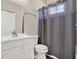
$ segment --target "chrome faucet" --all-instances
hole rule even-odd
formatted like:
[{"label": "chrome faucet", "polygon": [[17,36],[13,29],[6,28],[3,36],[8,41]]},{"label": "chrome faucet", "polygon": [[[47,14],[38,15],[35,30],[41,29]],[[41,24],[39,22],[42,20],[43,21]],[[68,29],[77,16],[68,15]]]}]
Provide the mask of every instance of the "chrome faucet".
[{"label": "chrome faucet", "polygon": [[18,36],[17,35],[16,31],[14,30],[13,29],[12,36],[14,37]]}]

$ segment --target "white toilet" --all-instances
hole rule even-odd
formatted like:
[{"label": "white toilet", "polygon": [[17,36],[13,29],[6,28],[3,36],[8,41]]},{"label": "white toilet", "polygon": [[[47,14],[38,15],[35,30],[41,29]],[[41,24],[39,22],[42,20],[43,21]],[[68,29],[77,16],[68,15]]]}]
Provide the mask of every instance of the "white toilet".
[{"label": "white toilet", "polygon": [[48,47],[44,45],[40,44],[39,44],[35,46],[35,53],[36,51],[35,55],[35,59],[46,59],[46,54],[48,51]]}]

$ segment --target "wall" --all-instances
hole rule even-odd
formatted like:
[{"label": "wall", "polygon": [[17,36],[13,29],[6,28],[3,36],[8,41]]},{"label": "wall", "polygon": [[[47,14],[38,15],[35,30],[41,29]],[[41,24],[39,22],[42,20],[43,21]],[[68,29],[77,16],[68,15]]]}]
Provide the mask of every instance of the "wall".
[{"label": "wall", "polygon": [[[19,5],[6,0],[3,0],[1,1],[1,9],[4,9],[9,11],[15,12],[16,15],[16,30],[18,33],[21,33],[22,32],[22,20],[23,18],[22,17],[23,17],[24,12],[31,12],[31,13],[36,14],[36,11],[31,9],[30,9],[33,6],[29,5],[29,8],[25,8],[25,9]],[[32,33],[32,34],[37,34],[38,32],[37,30],[38,30],[37,24],[39,23],[36,20],[35,18],[33,19],[33,18],[31,18],[31,16],[30,17],[31,18],[29,21],[29,22],[31,22],[30,24],[26,23],[26,25],[28,25],[28,27],[27,26],[25,27],[26,29],[30,27],[32,27],[34,30],[33,31],[31,30],[29,32],[26,30],[26,34],[28,32],[30,34]],[[33,20],[33,22],[31,22]],[[27,22],[27,19],[26,19]],[[31,19],[32,19],[32,20]],[[31,25],[32,24],[32,25]],[[34,24],[34,25],[33,25]]]},{"label": "wall", "polygon": [[25,14],[24,19],[24,32],[28,34],[28,35],[32,34],[31,35],[39,34],[37,33],[38,31],[38,21],[34,15],[29,14]]},{"label": "wall", "polygon": [[[37,16],[35,16],[37,17],[33,16],[38,14],[36,13],[38,12],[34,9],[26,9],[25,12],[28,13],[26,12],[32,13],[30,14],[26,14],[24,16],[24,32],[28,34],[29,35],[37,35],[38,33],[38,21]],[[29,7],[32,7],[30,4]],[[34,15],[31,15],[32,14],[34,14]]]}]

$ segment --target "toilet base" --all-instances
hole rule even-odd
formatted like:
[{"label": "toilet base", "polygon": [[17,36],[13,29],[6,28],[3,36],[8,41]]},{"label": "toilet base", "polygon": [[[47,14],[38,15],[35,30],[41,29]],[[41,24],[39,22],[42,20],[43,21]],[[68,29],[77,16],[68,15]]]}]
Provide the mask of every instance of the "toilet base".
[{"label": "toilet base", "polygon": [[40,53],[38,54],[37,54],[35,59],[46,59],[46,54]]}]

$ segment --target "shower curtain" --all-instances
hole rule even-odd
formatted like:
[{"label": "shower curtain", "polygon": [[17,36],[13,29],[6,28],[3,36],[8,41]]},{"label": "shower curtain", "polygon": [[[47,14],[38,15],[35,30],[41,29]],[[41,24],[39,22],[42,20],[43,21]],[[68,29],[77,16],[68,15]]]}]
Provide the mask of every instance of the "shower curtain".
[{"label": "shower curtain", "polygon": [[60,59],[75,59],[75,52],[76,38],[76,25],[75,27],[76,23],[76,1],[72,0],[67,0],[63,3],[64,5],[64,12],[59,13],[50,15],[50,8],[54,6],[49,5],[51,6],[41,8],[38,10],[39,14],[39,18],[38,16],[39,22],[38,30],[39,32],[38,31],[39,36],[39,43],[43,44],[47,46],[48,46],[48,51],[49,49],[48,53],[49,55],[53,55],[59,58]]},{"label": "shower curtain", "polygon": [[[41,42],[42,43],[45,45],[47,45],[49,50],[48,54],[51,55],[53,55],[59,58],[63,59],[64,58],[60,56],[64,56],[64,30],[65,28],[64,29],[65,25],[64,21],[65,23],[63,12],[62,14],[54,15],[50,15],[48,14],[49,10],[46,8],[47,9],[42,8],[44,9],[40,9],[41,13],[42,13],[43,11],[44,15],[39,14],[42,16],[39,16],[39,33],[40,39],[39,39]],[[46,12],[47,12],[47,13],[46,14]]]}]

